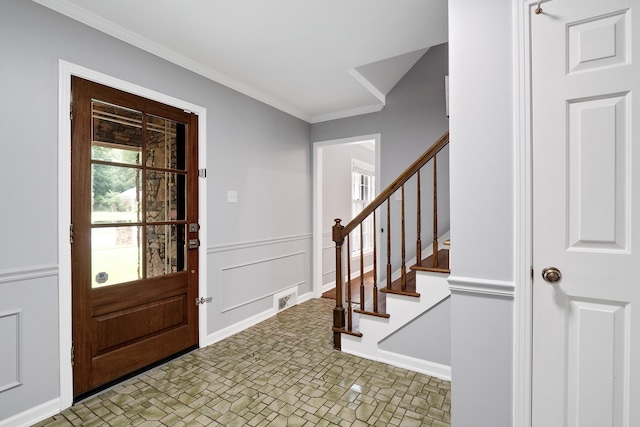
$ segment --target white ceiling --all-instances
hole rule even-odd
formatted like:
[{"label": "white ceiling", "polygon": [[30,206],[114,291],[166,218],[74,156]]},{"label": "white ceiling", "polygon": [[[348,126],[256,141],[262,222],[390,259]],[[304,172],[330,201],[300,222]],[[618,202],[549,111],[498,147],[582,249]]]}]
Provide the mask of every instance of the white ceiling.
[{"label": "white ceiling", "polygon": [[401,78],[430,47],[447,41],[447,0],[141,0],[33,0],[52,9],[309,122],[316,122],[381,110],[384,105],[385,96]]}]

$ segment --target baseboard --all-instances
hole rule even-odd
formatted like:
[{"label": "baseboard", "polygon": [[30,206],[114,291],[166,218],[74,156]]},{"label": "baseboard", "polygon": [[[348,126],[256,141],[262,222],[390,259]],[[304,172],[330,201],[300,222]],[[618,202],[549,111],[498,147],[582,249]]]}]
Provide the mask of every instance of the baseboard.
[{"label": "baseboard", "polygon": [[312,299],[316,298],[316,297],[313,292],[307,292],[307,293],[300,295],[298,295],[297,300],[297,305],[298,305]]},{"label": "baseboard", "polygon": [[318,297],[322,294],[334,288],[335,288],[335,280],[333,281],[321,286],[320,292]]},{"label": "baseboard", "polygon": [[[436,363],[404,355],[383,350],[378,350],[376,358],[369,355],[355,351],[343,349],[342,351],[346,353],[366,359],[384,363],[416,372],[448,381],[451,381],[451,367],[449,366]],[[347,337],[349,340],[351,337]]]},{"label": "baseboard", "polygon": [[60,413],[60,398],[56,398],[6,419],[0,421],[0,427],[25,427],[30,426],[46,419],[56,414]]},{"label": "baseboard", "polygon": [[378,356],[377,360],[391,365],[407,369],[444,380],[449,381],[451,380],[451,367],[449,366],[436,363],[404,355],[383,350],[378,350]]},{"label": "baseboard", "polygon": [[275,315],[276,311],[272,307],[271,309],[264,311],[244,320],[222,329],[206,336],[205,342],[200,343],[200,347],[205,347],[220,341],[242,331],[263,321]]},{"label": "baseboard", "polygon": [[[208,335],[205,339],[205,341],[200,343],[200,347],[205,347],[220,341],[231,336],[272,317],[278,313],[275,309],[269,309],[244,320]],[[308,292],[297,297],[297,305],[309,300],[315,298],[313,292]]]}]

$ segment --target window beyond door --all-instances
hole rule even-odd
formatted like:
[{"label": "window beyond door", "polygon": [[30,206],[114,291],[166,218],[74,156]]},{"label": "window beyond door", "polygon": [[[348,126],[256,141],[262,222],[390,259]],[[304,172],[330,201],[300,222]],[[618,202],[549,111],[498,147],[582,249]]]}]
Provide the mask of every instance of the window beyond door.
[{"label": "window beyond door", "polygon": [[[352,218],[359,214],[369,203],[375,196],[375,170],[373,165],[354,159],[352,159]],[[363,252],[369,252],[373,250],[373,226],[372,215],[362,222],[362,243],[360,240],[360,234],[356,232],[353,238],[353,242],[352,253],[359,253],[361,247]]]}]

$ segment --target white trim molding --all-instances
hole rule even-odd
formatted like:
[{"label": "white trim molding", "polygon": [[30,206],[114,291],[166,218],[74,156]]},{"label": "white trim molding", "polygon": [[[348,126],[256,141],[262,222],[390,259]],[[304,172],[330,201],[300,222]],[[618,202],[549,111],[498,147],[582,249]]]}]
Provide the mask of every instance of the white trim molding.
[{"label": "white trim molding", "polygon": [[[327,236],[323,226],[324,221],[322,212],[323,208],[323,202],[322,198],[323,190],[323,173],[322,169],[323,159],[323,148],[329,146],[343,144],[354,144],[373,139],[375,148],[375,160],[376,182],[380,182],[380,177],[381,161],[380,157],[381,149],[381,138],[380,134],[365,135],[322,141],[313,142],[312,166],[313,170],[312,187],[313,194],[312,199],[312,234],[313,238],[312,247],[312,289],[315,296],[319,298],[323,291],[323,239]],[[330,231],[328,235],[332,236]]]},{"label": "white trim molding", "polygon": [[314,116],[308,121],[312,124],[333,120],[372,113],[381,111],[384,107],[384,103],[380,103],[362,107],[330,113],[322,115]]},{"label": "white trim molding", "polygon": [[312,238],[312,234],[302,234],[298,235],[287,236],[275,238],[241,242],[214,246],[207,248],[207,254],[219,253],[262,246],[293,242],[303,240],[308,240]]},{"label": "white trim molding", "polygon": [[39,422],[59,413],[61,405],[59,397],[34,407],[3,420],[0,420],[0,427],[27,427]]},{"label": "white trim molding", "polygon": [[0,271],[0,284],[22,281],[48,277],[53,277],[58,275],[58,265],[45,265],[43,266],[37,266],[25,268],[6,270]]},{"label": "white trim molding", "polygon": [[147,39],[133,32],[64,0],[32,0],[35,2],[82,23],[152,54],[200,75],[286,113],[310,123],[311,118],[308,114],[297,108],[234,79],[218,71],[190,59],[179,53]]},{"label": "white trim molding", "polygon": [[378,361],[417,372],[451,382],[451,366],[444,365],[401,354],[379,349],[378,352]]},{"label": "white trim molding", "polygon": [[531,70],[531,43],[530,24],[533,10],[538,4],[538,0],[520,0],[513,11],[514,29],[513,33],[514,81],[514,139],[515,143],[514,158],[514,194],[515,210],[514,233],[515,238],[514,255],[515,281],[514,307],[513,390],[513,427],[531,427],[533,346],[532,282],[531,273],[533,256],[532,193],[532,140],[531,127],[532,123]]},{"label": "white trim molding", "polygon": [[455,276],[449,276],[448,280],[449,284],[449,288],[451,292],[478,294],[495,296],[513,298],[515,293],[515,282],[489,279],[474,278]]}]

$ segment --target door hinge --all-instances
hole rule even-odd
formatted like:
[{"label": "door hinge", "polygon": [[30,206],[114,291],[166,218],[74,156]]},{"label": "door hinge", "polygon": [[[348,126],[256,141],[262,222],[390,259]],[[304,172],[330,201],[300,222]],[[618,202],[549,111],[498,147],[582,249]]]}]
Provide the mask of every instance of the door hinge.
[{"label": "door hinge", "polygon": [[530,271],[531,279],[535,278],[534,277],[534,270],[532,266]]},{"label": "door hinge", "polygon": [[202,168],[198,170],[198,176],[201,178],[206,178],[207,174],[207,172],[206,168]]},{"label": "door hinge", "polygon": [[73,101],[71,101],[70,104],[70,120],[73,120]]},{"label": "door hinge", "polygon": [[203,297],[199,297],[201,298],[196,298],[195,301],[196,305],[198,305],[211,302],[212,301],[212,297],[205,298]]},{"label": "door hinge", "polygon": [[74,353],[75,347],[73,346],[71,346],[71,365],[74,366],[75,360],[75,351]]},{"label": "door hinge", "polygon": [[72,245],[74,241],[73,238],[74,236],[73,225],[72,223],[69,228],[70,245],[71,243]]}]

